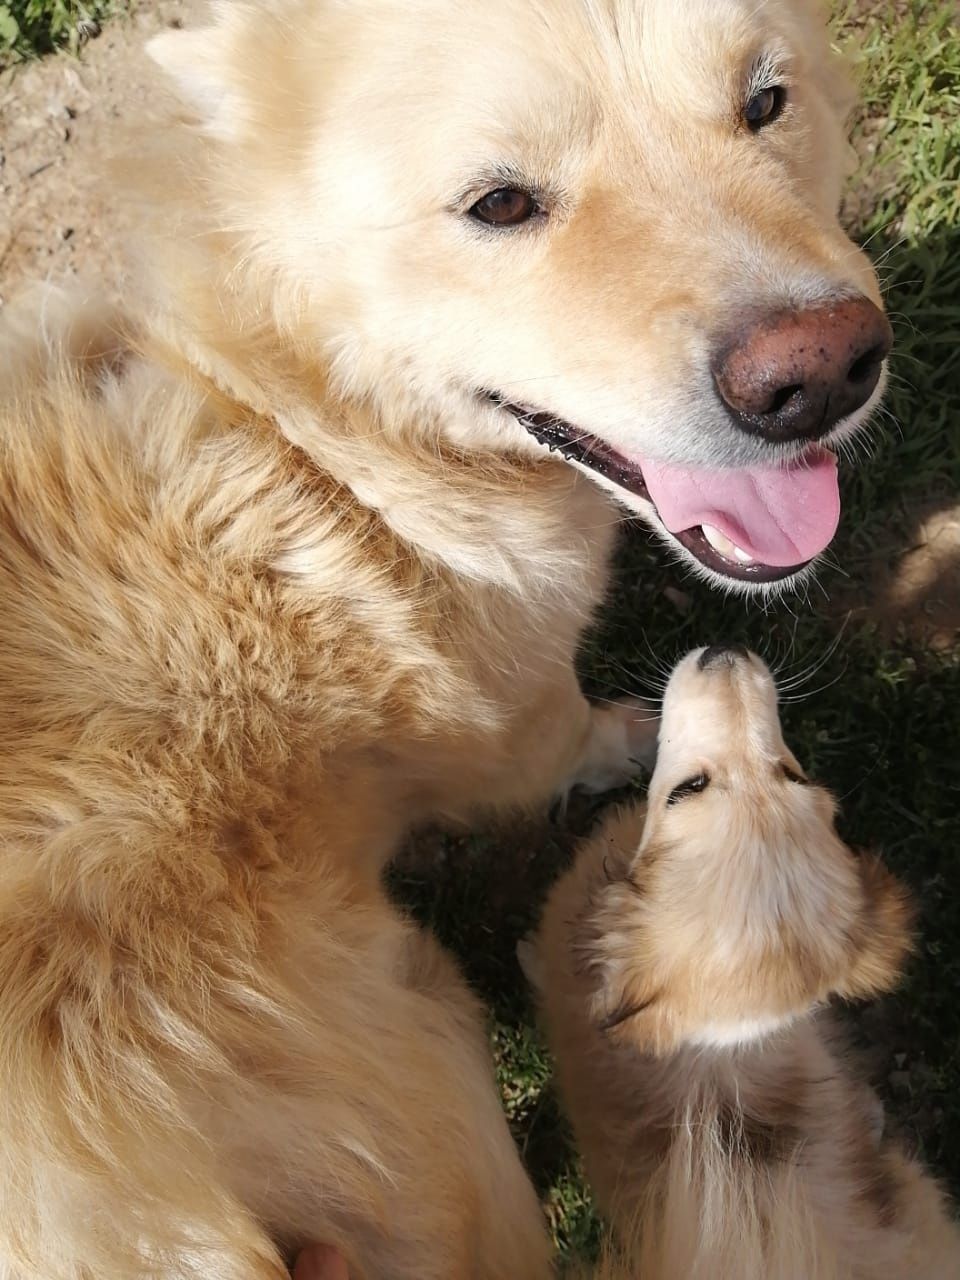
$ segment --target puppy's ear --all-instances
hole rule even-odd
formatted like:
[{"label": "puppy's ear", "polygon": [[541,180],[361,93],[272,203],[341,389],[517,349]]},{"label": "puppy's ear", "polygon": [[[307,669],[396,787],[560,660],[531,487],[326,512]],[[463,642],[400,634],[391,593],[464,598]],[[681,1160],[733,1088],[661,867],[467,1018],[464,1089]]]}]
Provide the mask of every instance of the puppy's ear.
[{"label": "puppy's ear", "polygon": [[865,998],[881,994],[892,989],[899,980],[905,960],[911,948],[911,936],[915,913],[907,891],[875,856],[864,854],[858,860],[862,894],[862,911],[854,929],[851,965],[843,981],[837,988],[837,994],[847,998]]},{"label": "puppy's ear", "polygon": [[650,985],[636,892],[633,882],[614,880],[595,893],[572,938],[572,949],[580,974],[589,976],[592,990],[590,1009],[591,1020],[603,1034],[626,1039],[638,1047],[653,1048],[661,1038],[663,1003]]},{"label": "puppy's ear", "polygon": [[602,1002],[598,1000],[595,1007],[595,1020],[600,1030],[606,1034],[629,1036],[630,1042],[641,1048],[654,1048],[660,1044],[662,1019],[655,1013],[651,1015],[657,1004],[656,995],[635,984],[625,984],[620,987],[610,984],[604,992]]}]

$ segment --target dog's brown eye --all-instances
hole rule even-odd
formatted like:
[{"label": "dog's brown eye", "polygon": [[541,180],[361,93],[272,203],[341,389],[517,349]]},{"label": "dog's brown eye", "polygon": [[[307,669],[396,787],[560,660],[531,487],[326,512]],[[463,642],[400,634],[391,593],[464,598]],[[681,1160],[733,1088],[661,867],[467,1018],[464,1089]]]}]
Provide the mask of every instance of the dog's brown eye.
[{"label": "dog's brown eye", "polygon": [[755,132],[772,123],[780,116],[786,101],[786,90],[781,86],[777,85],[765,89],[757,93],[748,101],[744,110],[744,118],[749,128]]},{"label": "dog's brown eye", "polygon": [[666,802],[668,806],[674,805],[688,796],[702,792],[708,787],[710,779],[706,774],[702,773],[682,782],[671,791]]},{"label": "dog's brown eye", "polygon": [[470,211],[471,216],[486,224],[501,227],[512,227],[530,220],[540,210],[537,202],[529,192],[513,188],[500,188],[489,193],[474,204]]}]

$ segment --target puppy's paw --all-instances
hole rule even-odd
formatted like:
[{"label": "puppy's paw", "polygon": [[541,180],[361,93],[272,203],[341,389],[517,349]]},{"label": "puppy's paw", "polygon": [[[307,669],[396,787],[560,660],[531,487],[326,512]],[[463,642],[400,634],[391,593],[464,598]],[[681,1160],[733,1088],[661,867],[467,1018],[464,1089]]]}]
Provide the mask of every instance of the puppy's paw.
[{"label": "puppy's paw", "polygon": [[625,698],[615,702],[592,707],[590,731],[583,756],[570,785],[593,794],[601,793],[623,785],[642,772],[651,771],[655,762],[659,717],[653,705],[640,698]]}]

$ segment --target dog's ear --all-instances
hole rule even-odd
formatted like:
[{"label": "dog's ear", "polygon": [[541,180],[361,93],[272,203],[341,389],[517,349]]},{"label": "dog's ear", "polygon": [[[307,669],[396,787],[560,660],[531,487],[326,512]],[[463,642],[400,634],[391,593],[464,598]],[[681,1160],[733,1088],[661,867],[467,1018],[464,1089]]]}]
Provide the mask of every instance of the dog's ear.
[{"label": "dog's ear", "polygon": [[903,965],[911,947],[911,934],[915,913],[907,891],[875,856],[863,854],[858,860],[862,894],[862,909],[852,934],[851,962],[848,971],[835,990],[841,997],[858,999],[876,996],[892,989],[900,978]]},{"label": "dog's ear", "polygon": [[146,45],[147,54],[174,82],[183,103],[198,115],[205,133],[228,140],[236,135],[240,118],[240,97],[231,91],[227,66],[225,33],[218,26],[189,31],[168,31],[152,38]]},{"label": "dog's ear", "polygon": [[173,81],[181,101],[196,114],[205,133],[216,138],[231,140],[239,135],[250,108],[249,89],[256,84],[255,70],[260,67],[266,75],[267,55],[274,51],[278,34],[285,30],[279,13],[266,7],[259,11],[243,0],[214,0],[211,9],[212,25],[190,30],[171,30],[155,36],[146,45],[147,54]]}]

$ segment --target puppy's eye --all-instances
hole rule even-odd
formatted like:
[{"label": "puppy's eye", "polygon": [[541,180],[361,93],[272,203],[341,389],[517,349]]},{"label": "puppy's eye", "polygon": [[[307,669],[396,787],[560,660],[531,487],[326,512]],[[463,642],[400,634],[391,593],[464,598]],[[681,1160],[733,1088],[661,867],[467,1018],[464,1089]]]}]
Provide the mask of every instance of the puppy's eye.
[{"label": "puppy's eye", "polygon": [[470,210],[470,216],[488,225],[500,227],[513,227],[528,221],[540,212],[540,206],[529,192],[514,188],[501,188],[490,192],[475,203]]},{"label": "puppy's eye", "polygon": [[744,109],[744,120],[751,131],[756,132],[775,121],[782,113],[786,100],[786,91],[783,86],[775,85],[762,90],[749,99]]},{"label": "puppy's eye", "polygon": [[702,792],[708,787],[710,779],[706,774],[702,773],[681,783],[672,790],[667,799],[667,805],[671,806],[691,795]]},{"label": "puppy's eye", "polygon": [[794,770],[789,766],[784,763],[781,767],[783,776],[789,781],[799,785],[810,785],[810,779]]}]

